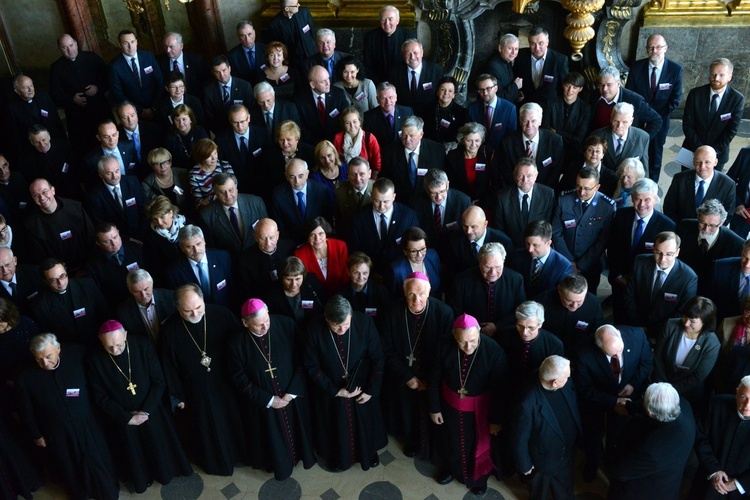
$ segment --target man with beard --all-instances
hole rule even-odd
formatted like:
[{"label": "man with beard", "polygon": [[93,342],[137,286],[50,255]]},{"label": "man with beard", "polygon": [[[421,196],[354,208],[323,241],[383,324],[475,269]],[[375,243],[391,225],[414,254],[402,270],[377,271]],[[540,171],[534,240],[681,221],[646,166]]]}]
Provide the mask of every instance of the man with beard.
[{"label": "man with beard", "polygon": [[166,385],[156,352],[149,340],[135,335],[128,339],[127,333],[119,322],[109,319],[99,328],[99,338],[103,348],[92,350],[89,360],[89,386],[94,400],[105,415],[120,481],[132,481],[135,492],[143,493],[154,480],[166,485],[177,475],[190,476],[193,472],[175,431],[168,410],[162,402]]},{"label": "man with beard", "polygon": [[245,446],[243,427],[239,417],[239,411],[228,380],[224,354],[229,337],[239,328],[231,312],[225,307],[205,303],[200,287],[195,284],[186,284],[176,289],[174,294],[177,313],[164,326],[160,333],[159,340],[165,375],[170,396],[184,415],[194,449],[188,450],[200,466],[209,474],[231,476],[234,470],[234,464],[240,458]]},{"label": "man with beard", "polygon": [[227,362],[235,387],[241,394],[241,411],[248,431],[252,436],[249,452],[251,466],[260,469],[272,470],[276,480],[283,481],[291,475],[294,467],[301,459],[306,470],[315,464],[312,444],[306,382],[300,362],[299,332],[291,318],[275,315],[271,316],[265,303],[259,299],[249,299],[243,304],[241,312],[244,329],[237,331],[228,345]]},{"label": "man with beard", "polygon": [[384,397],[388,427],[391,434],[404,437],[404,453],[408,458],[419,454],[428,459],[435,440],[426,410],[427,376],[435,355],[435,350],[442,338],[448,338],[454,315],[449,307],[430,295],[431,287],[428,277],[420,272],[410,273],[403,284],[404,298],[397,301],[386,311],[382,329],[383,347],[386,360],[386,393]]},{"label": "man with beard", "polygon": [[312,400],[316,448],[328,467],[336,471],[346,470],[359,461],[363,470],[380,465],[377,450],[387,445],[387,438],[383,426],[379,395],[382,384],[384,360],[379,337],[372,319],[361,313],[353,311],[350,303],[339,295],[334,295],[325,306],[324,315],[309,324],[305,353],[305,367],[313,388]]}]

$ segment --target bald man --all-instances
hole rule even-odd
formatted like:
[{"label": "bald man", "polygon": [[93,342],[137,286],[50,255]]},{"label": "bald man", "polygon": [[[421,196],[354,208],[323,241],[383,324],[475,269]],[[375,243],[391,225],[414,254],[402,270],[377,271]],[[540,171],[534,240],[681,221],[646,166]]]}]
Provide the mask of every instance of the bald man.
[{"label": "bald man", "polygon": [[315,65],[310,68],[307,75],[309,87],[295,93],[295,102],[299,111],[302,134],[301,141],[314,146],[323,139],[332,141],[336,133],[340,131],[341,115],[348,105],[344,91],[337,87],[332,86],[329,73],[323,66]]},{"label": "bald man", "polygon": [[488,227],[488,221],[484,210],[477,206],[471,206],[463,212],[460,223],[460,231],[456,231],[450,235],[447,264],[457,273],[473,267],[477,265],[477,251],[485,242],[500,242],[509,254],[513,252],[513,245],[511,239],[502,231]]},{"label": "bald man", "polygon": [[292,255],[295,248],[294,240],[281,238],[277,223],[271,218],[262,218],[256,225],[253,234],[256,244],[243,251],[240,261],[240,274],[243,296],[260,297],[266,301],[273,284],[278,280],[278,270],[285,258]]}]

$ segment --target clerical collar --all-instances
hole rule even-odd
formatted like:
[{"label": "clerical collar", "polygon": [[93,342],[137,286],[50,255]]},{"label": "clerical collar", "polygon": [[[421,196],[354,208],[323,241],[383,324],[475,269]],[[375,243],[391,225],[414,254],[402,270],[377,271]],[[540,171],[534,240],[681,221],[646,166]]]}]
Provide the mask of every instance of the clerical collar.
[{"label": "clerical collar", "polygon": [[746,421],[750,420],[750,417],[744,417],[738,410],[737,413],[739,417],[742,421]]},{"label": "clerical collar", "polygon": [[274,248],[272,252],[266,252],[263,250],[259,248],[261,252],[265,254],[270,256],[274,254],[275,254],[278,249],[278,245],[276,248]]},{"label": "clerical collar", "polygon": [[266,335],[269,332],[266,332],[266,334],[262,334],[258,334],[254,332],[248,328],[247,331],[251,333],[254,337],[258,338],[262,338],[266,336]]},{"label": "clerical collar", "polygon": [[55,370],[58,369],[61,363],[61,355],[60,357],[59,355],[57,365],[56,363],[55,367],[51,368],[51,370]]}]

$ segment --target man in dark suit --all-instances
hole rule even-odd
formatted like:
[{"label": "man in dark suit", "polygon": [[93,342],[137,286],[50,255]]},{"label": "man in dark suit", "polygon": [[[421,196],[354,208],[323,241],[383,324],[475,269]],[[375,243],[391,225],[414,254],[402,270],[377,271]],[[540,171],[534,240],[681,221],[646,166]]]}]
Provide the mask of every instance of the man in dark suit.
[{"label": "man in dark suit", "polygon": [[321,66],[313,66],[308,73],[309,88],[301,86],[295,97],[295,101],[300,117],[300,124],[302,132],[302,141],[314,146],[322,140],[332,141],[336,133],[340,131],[340,115],[348,106],[344,91],[340,88],[331,86],[331,80],[326,69]]},{"label": "man in dark suit", "polygon": [[411,107],[418,116],[422,116],[424,109],[434,101],[439,80],[444,74],[442,67],[435,63],[424,60],[424,52],[422,44],[417,39],[407,39],[401,49],[402,62],[391,67],[387,80],[394,85],[401,96],[402,105]]},{"label": "man in dark suit", "polygon": [[697,211],[697,219],[683,219],[677,226],[676,232],[682,240],[680,259],[698,274],[698,293],[705,296],[708,292],[711,280],[712,282],[715,260],[739,256],[742,250],[744,241],[732,231],[723,225],[727,217],[727,213],[719,201],[714,199],[706,199]]},{"label": "man in dark suit", "polygon": [[274,284],[278,279],[278,271],[285,259],[293,254],[295,247],[294,241],[287,239],[281,239],[277,224],[273,219],[263,218],[254,227],[254,237],[256,244],[243,251],[239,266],[239,271],[241,282],[242,297],[269,297]]},{"label": "man in dark suit", "polygon": [[364,36],[363,51],[364,65],[368,69],[372,79],[376,85],[387,80],[389,71],[401,60],[401,49],[404,42],[408,39],[416,38],[415,30],[399,26],[400,18],[400,12],[396,7],[388,5],[381,8],[379,14],[380,27],[367,31]]},{"label": "man in dark suit", "polygon": [[413,205],[421,227],[426,233],[431,246],[435,248],[444,262],[447,256],[447,248],[449,239],[452,234],[461,231],[461,219],[464,213],[471,205],[471,200],[466,194],[454,189],[450,189],[450,184],[446,173],[442,170],[437,168],[428,170],[424,177],[424,193],[416,194]]},{"label": "man in dark suit", "polygon": [[523,276],[525,289],[527,297],[534,297],[547,290],[557,287],[563,278],[574,272],[571,262],[561,254],[552,248],[552,227],[550,223],[543,220],[530,222],[524,231],[526,249],[517,249],[513,252],[512,257],[508,265]]},{"label": "man in dark suit", "polygon": [[40,277],[38,266],[27,264],[18,265],[17,258],[9,247],[0,247],[0,286],[0,298],[13,302],[19,309],[22,315],[31,316],[33,299],[37,297],[44,285]]},{"label": "man in dark suit", "polygon": [[260,220],[268,216],[265,204],[260,197],[249,194],[239,194],[237,188],[237,178],[232,174],[219,173],[215,176],[213,183],[216,199],[200,211],[201,225],[204,229],[208,246],[228,251],[237,263],[242,252],[255,244],[253,229]]},{"label": "man in dark suit", "polygon": [[348,239],[353,228],[353,218],[355,213],[364,207],[371,205],[371,195],[374,182],[371,178],[371,169],[368,161],[360,157],[354,157],[349,161],[347,171],[347,180],[339,183],[334,192],[336,220],[336,232],[344,239]]},{"label": "man in dark suit", "polygon": [[534,159],[523,157],[517,160],[513,172],[513,182],[500,190],[497,196],[497,203],[494,220],[494,226],[509,236],[515,249],[525,249],[524,231],[529,222],[540,220],[547,221],[551,220],[555,205],[555,197],[553,189],[542,184],[537,184],[538,170]]},{"label": "man in dark suit", "polygon": [[371,133],[375,136],[382,151],[388,148],[394,141],[400,137],[401,128],[404,120],[414,114],[413,108],[397,104],[397,94],[396,87],[392,84],[388,82],[381,82],[377,88],[377,99],[379,106],[365,112],[363,119],[363,129]]},{"label": "man in dark suit", "polygon": [[390,269],[391,262],[404,255],[398,242],[406,229],[420,225],[415,212],[407,206],[395,201],[396,195],[394,183],[389,178],[381,177],[374,183],[371,195],[372,203],[371,207],[364,207],[354,214],[353,221],[353,230],[350,237],[348,246],[350,253],[361,251],[369,255],[373,262],[373,270],[382,276]]},{"label": "man in dark suit", "polygon": [[108,77],[110,89],[110,101],[115,104],[128,100],[134,103],[138,111],[145,119],[149,120],[153,118],[155,105],[163,90],[164,82],[162,73],[154,54],[146,50],[138,50],[138,42],[134,33],[129,30],[123,30],[118,34],[118,39],[121,55],[116,56],[110,63]]},{"label": "man in dark suit", "polygon": [[224,250],[212,249],[207,249],[205,239],[202,231],[199,227],[192,225],[185,225],[178,234],[178,244],[185,257],[172,263],[166,270],[168,288],[175,289],[187,283],[197,284],[203,292],[206,303],[229,307],[239,302],[239,297],[232,296],[233,278],[230,254]]},{"label": "man in dark suit", "polygon": [[137,269],[127,274],[126,283],[130,296],[117,306],[116,317],[122,324],[128,333],[142,336],[148,338],[156,345],[158,341],[159,332],[162,325],[174,314],[175,310],[173,295],[171,290],[159,288],[154,288],[152,276],[145,269]]},{"label": "man in dark suit", "polygon": [[558,200],[553,219],[553,240],[555,249],[573,263],[574,270],[584,275],[589,283],[589,288],[594,294],[598,287],[602,271],[602,259],[606,246],[615,210],[613,200],[599,192],[599,174],[594,168],[585,167],[579,171],[576,181],[576,190],[562,193]]},{"label": "man in dark suit", "polygon": [[115,110],[120,122],[119,132],[123,140],[127,140],[133,143],[141,172],[150,170],[147,162],[147,158],[150,151],[158,147],[163,147],[164,143],[164,138],[163,129],[158,125],[152,122],[140,121],[135,107],[132,103],[125,101],[117,106]]},{"label": "man in dark suit", "polygon": [[232,166],[238,182],[237,188],[243,193],[257,192],[262,173],[261,156],[263,152],[269,146],[269,139],[264,129],[253,124],[250,115],[246,106],[241,104],[234,104],[230,106],[228,114],[231,127],[216,134],[215,141],[218,147],[220,160],[226,161]]},{"label": "man in dark suit", "polygon": [[662,124],[661,118],[639,94],[621,87],[620,71],[612,66],[608,66],[599,71],[598,94],[594,93],[591,97],[590,103],[591,111],[591,119],[588,130],[593,131],[610,125],[612,108],[618,103],[623,102],[630,103],[634,109],[634,125],[648,133],[650,139],[654,138],[661,128]]},{"label": "man in dark suit", "polygon": [[239,43],[228,52],[227,55],[230,65],[234,69],[236,76],[246,81],[251,82],[255,79],[255,74],[265,62],[265,52],[266,48],[265,44],[256,41],[256,31],[252,22],[245,20],[241,20],[236,27],[236,32]]},{"label": "man in dark suit", "polygon": [[665,197],[664,204],[664,214],[677,223],[686,218],[693,218],[696,210],[706,199],[717,199],[724,207],[727,213],[735,213],[736,191],[735,183],[727,175],[715,170],[718,163],[716,151],[710,146],[701,146],[694,152],[693,161],[696,171],[688,170],[675,174]]},{"label": "man in dark suit", "polygon": [[616,211],[607,245],[607,260],[609,268],[608,278],[612,287],[613,301],[613,311],[616,323],[624,323],[624,307],[622,298],[632,271],[633,263],[637,255],[652,254],[655,236],[664,231],[674,231],[676,227],[675,223],[660,212],[655,210],[655,206],[659,203],[658,186],[653,180],[647,178],[638,180],[633,186],[631,195],[633,203],[632,207],[621,208]]},{"label": "man in dark suit", "polygon": [[187,93],[196,97],[201,97],[204,86],[208,83],[209,73],[205,60],[199,54],[185,51],[181,33],[169,32],[164,35],[163,43],[165,52],[157,57],[164,80],[169,80],[169,75],[173,73],[179,73],[183,75]]},{"label": "man in dark suit", "polygon": [[268,27],[268,39],[282,42],[288,48],[290,61],[301,61],[315,54],[316,46],[313,36],[315,32],[312,16],[307,8],[300,6],[299,0],[280,0],[280,10],[271,20]]},{"label": "man in dark suit", "polygon": [[301,67],[302,72],[307,72],[314,66],[322,66],[328,71],[331,84],[343,80],[338,67],[342,59],[350,56],[350,54],[336,50],[336,37],[334,32],[329,29],[326,28],[317,30],[316,39],[317,53],[305,59]]},{"label": "man in dark suit", "polygon": [[669,47],[664,37],[659,34],[653,34],[646,40],[646,50],[649,58],[637,60],[631,65],[625,89],[638,93],[662,118],[662,124],[658,132],[650,141],[648,153],[650,161],[648,165],[649,177],[658,183],[661,168],[664,144],[670,127],[670,115],[678,106],[682,97],[683,77],[683,68],[675,62],[664,57]]},{"label": "man in dark suit", "polygon": [[544,360],[539,369],[538,380],[527,391],[513,420],[512,435],[513,454],[521,477],[527,481],[530,498],[573,498],[574,460],[575,445],[582,432],[581,416],[578,409],[575,392],[568,382],[571,372],[569,360],[557,355],[552,355]]},{"label": "man in dark suit", "polygon": [[13,81],[13,89],[17,97],[8,104],[5,118],[7,130],[11,135],[8,142],[20,158],[22,154],[29,151],[30,147],[27,137],[29,129],[36,125],[42,125],[48,130],[52,138],[59,140],[66,140],[67,136],[55,104],[50,95],[45,92],[36,91],[32,79],[24,75],[19,75]]},{"label": "man in dark suit", "polygon": [[716,260],[711,281],[707,288],[706,295],[713,300],[717,308],[717,324],[725,318],[742,315],[746,299],[750,293],[750,241],[744,241],[740,257],[732,257]]},{"label": "man in dark suit", "polygon": [[90,151],[85,158],[84,163],[85,168],[81,176],[85,183],[90,184],[95,184],[98,180],[98,164],[100,159],[104,156],[110,156],[116,158],[122,175],[132,175],[136,176],[142,173],[138,165],[138,159],[136,153],[134,144],[125,138],[121,138],[116,125],[112,119],[105,119],[99,125],[96,137],[99,142],[99,146]]},{"label": "man in dark suit", "polygon": [[226,56],[221,55],[214,57],[211,63],[211,70],[215,80],[205,87],[203,96],[208,128],[216,133],[231,128],[228,119],[228,110],[234,104],[242,104],[249,108],[253,101],[251,84],[240,78],[231,76],[231,67]]},{"label": "man in dark suit", "polygon": [[657,383],[649,386],[644,395],[643,405],[647,416],[632,420],[628,430],[623,432],[621,438],[608,456],[605,464],[610,482],[607,498],[635,499],[643,497],[645,491],[650,498],[664,499],[677,497],[680,489],[683,472],[695,440],[695,423],[690,405],[680,399],[678,392],[668,383]]},{"label": "man in dark suit", "polygon": [[517,102],[519,96],[519,92],[523,87],[523,79],[514,75],[513,68],[513,64],[519,53],[519,40],[517,36],[509,33],[500,37],[498,42],[497,53],[493,54],[488,61],[486,69],[488,73],[496,77],[498,86],[497,95],[501,98],[513,103]]},{"label": "man in dark suit", "polygon": [[128,290],[126,284],[126,278],[129,272],[144,268],[144,261],[140,245],[130,241],[123,241],[117,227],[113,224],[108,222],[98,223],[94,230],[95,240],[98,250],[90,260],[85,269],[85,274],[94,280],[100,290],[105,291],[105,298],[112,311],[128,296]]},{"label": "man in dark suit", "polygon": [[537,103],[544,108],[561,94],[561,80],[568,72],[568,62],[566,56],[549,48],[549,34],[547,30],[541,27],[535,27],[529,32],[528,39],[529,47],[520,50],[513,67],[516,77],[521,78],[525,84],[520,94],[522,98],[517,102],[521,105],[531,102]]},{"label": "man in dark suit", "polygon": [[606,425],[606,440],[608,448],[614,445],[627,420],[628,414],[636,409],[638,401],[646,388],[653,363],[653,358],[650,346],[642,329],[638,328],[608,325],[603,325],[595,331],[595,344],[590,344],[579,352],[574,379],[580,402],[584,433],[584,450],[586,458],[584,469],[584,479],[588,482],[594,479],[602,457],[602,439]]},{"label": "man in dark suit", "polygon": [[736,208],[730,220],[730,228],[741,237],[745,240],[750,230],[750,147],[746,147],[741,149],[732,166],[727,173],[728,177],[733,180],[736,186]]},{"label": "man in dark suit", "polygon": [[405,119],[401,125],[400,142],[395,142],[383,153],[381,175],[392,180],[395,186],[396,193],[401,196],[405,203],[411,203],[413,196],[424,189],[424,177],[429,169],[444,169],[445,157],[445,149],[443,145],[424,138],[424,122],[419,116],[412,116]]},{"label": "man in dark suit", "polygon": [[276,139],[275,135],[278,125],[285,121],[291,120],[298,124],[300,120],[296,106],[292,103],[283,99],[276,99],[274,88],[267,82],[261,82],[256,84],[253,90],[255,101],[258,105],[250,107],[251,119],[252,123],[264,129],[270,142],[274,142]]},{"label": "man in dark suit", "polygon": [[446,263],[449,271],[446,275],[452,277],[461,272],[474,267],[478,265],[477,253],[479,249],[487,242],[499,242],[505,249],[507,254],[513,251],[513,246],[509,237],[500,230],[488,227],[488,221],[484,210],[479,206],[471,205],[463,213],[461,219],[461,232],[456,231],[450,236],[448,257]]},{"label": "man in dark suit", "polygon": [[653,255],[640,255],[636,257],[623,299],[625,305],[626,325],[641,326],[650,337],[655,337],[668,319],[679,316],[682,306],[697,293],[698,277],[691,268],[676,258],[679,256],[681,239],[674,232],[666,231],[656,235],[654,239]]},{"label": "man in dark suit", "polygon": [[[719,498],[721,494],[731,499],[738,499],[742,497],[747,486],[750,482],[750,454],[744,452],[750,445],[750,434],[748,428],[750,417],[750,376],[743,377],[734,395],[715,395],[711,402],[707,418],[698,424],[695,443],[695,450],[700,465],[694,478],[692,490],[696,493],[695,498]],[[742,494],[738,486],[742,487]]]},{"label": "man in dark suit", "polygon": [[590,134],[606,140],[607,145],[606,152],[601,164],[612,171],[616,172],[622,160],[629,158],[638,158],[646,168],[649,164],[649,137],[647,133],[636,127],[631,126],[634,119],[634,107],[630,104],[623,101],[614,105],[611,115],[610,126],[595,130]]},{"label": "man in dark suit", "polygon": [[495,162],[496,174],[508,185],[512,184],[512,173],[517,161],[524,156],[534,159],[538,170],[538,182],[554,189],[557,187],[563,169],[564,153],[562,138],[556,133],[540,128],[542,120],[542,108],[539,104],[531,102],[522,106],[519,111],[520,121],[520,129],[506,135],[501,144]]},{"label": "man in dark suit", "polygon": [[506,256],[505,248],[499,243],[491,242],[483,244],[478,253],[478,266],[459,273],[456,278],[447,302],[453,309],[456,316],[460,315],[462,311],[475,317],[480,323],[482,333],[493,337],[502,326],[512,324],[516,307],[526,300],[522,276],[513,270],[505,268],[504,264]]},{"label": "man in dark suit", "polygon": [[486,129],[484,145],[492,153],[499,146],[505,136],[515,131],[518,127],[518,121],[516,115],[516,109],[513,103],[497,96],[499,87],[497,78],[491,74],[483,73],[477,79],[477,92],[480,98],[468,105],[469,120],[483,125]]},{"label": "man in dark suit", "polygon": [[733,75],[733,64],[727,58],[720,58],[713,61],[710,66],[709,79],[709,84],[694,88],[689,92],[685,105],[683,120],[683,132],[685,137],[682,147],[694,152],[701,146],[705,145],[712,146],[717,153],[718,161],[717,169],[721,171],[728,160],[729,146],[737,132],[742,118],[745,100],[744,96],[729,85]]},{"label": "man in dark suit", "polygon": [[98,166],[100,182],[96,183],[89,192],[87,198],[87,204],[94,224],[109,222],[115,224],[126,238],[142,239],[149,227],[149,222],[145,216],[146,205],[147,201],[141,185],[134,176],[121,176],[119,167],[115,158],[108,156],[100,158]]},{"label": "man in dark suit", "polygon": [[308,166],[304,160],[295,158],[287,163],[285,170],[286,183],[278,186],[273,190],[271,211],[283,237],[294,239],[298,244],[306,240],[308,234],[302,234],[302,227],[303,223],[320,216],[332,221],[333,208],[328,194],[325,187],[316,181],[308,180],[309,174]]}]

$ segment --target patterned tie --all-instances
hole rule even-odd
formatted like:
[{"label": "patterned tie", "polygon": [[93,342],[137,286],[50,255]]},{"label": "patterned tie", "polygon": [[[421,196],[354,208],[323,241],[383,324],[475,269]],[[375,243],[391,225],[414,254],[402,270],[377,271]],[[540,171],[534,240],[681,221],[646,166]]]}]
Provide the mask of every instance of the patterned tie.
[{"label": "patterned tie", "polygon": [[611,357],[610,364],[613,373],[616,379],[619,381],[621,371],[621,367],[618,356],[616,355],[615,355]]},{"label": "patterned tie", "polygon": [[301,219],[305,221],[306,211],[306,206],[304,198],[304,193],[301,191],[297,191],[296,195],[298,199],[298,211]]},{"label": "patterned tie", "polygon": [[716,116],[718,107],[718,100],[719,94],[713,94],[711,100],[708,120],[709,122],[713,121]]},{"label": "patterned tie", "polygon": [[415,70],[411,70],[411,82],[410,91],[412,95],[412,97],[416,97],[417,93],[417,76]]},{"label": "patterned tie", "polygon": [[623,146],[623,140],[620,136],[619,138],[618,136],[617,143],[615,154],[616,157],[619,158],[622,152]]},{"label": "patterned tie", "polygon": [[657,68],[653,66],[652,70],[650,82],[651,100],[653,101],[654,98],[656,94],[657,87],[656,72]]},{"label": "patterned tie", "polygon": [[317,107],[321,123],[325,126],[326,122],[326,110],[325,103],[322,96],[318,96],[318,100]]},{"label": "patterned tie", "polygon": [[200,287],[204,294],[204,296],[210,300],[211,292],[210,279],[207,271],[206,266],[203,262],[199,262],[196,264],[199,270],[200,282]]},{"label": "patterned tie", "polygon": [[700,207],[702,205],[705,195],[705,181],[701,179],[699,182],[699,184],[695,197],[695,205],[696,209]]},{"label": "patterned tie", "polygon": [[533,156],[531,144],[532,144],[530,140],[527,140],[526,142],[525,157],[530,158]]},{"label": "patterned tie", "polygon": [[135,132],[132,135],[132,137],[136,151],[138,160],[140,162],[142,158],[141,151],[141,144],[139,136],[139,134]]},{"label": "patterned tie", "polygon": [[521,210],[523,225],[525,228],[528,224],[529,214],[529,198],[528,194],[524,194],[522,198],[522,203]]},{"label": "patterned tie", "polygon": [[229,89],[228,85],[222,85],[223,89],[223,99],[225,104],[228,104],[230,99]]},{"label": "patterned tie", "polygon": [[230,223],[233,229],[238,236],[242,239],[241,231],[238,220],[235,207],[229,207],[229,213]]},{"label": "patterned tie", "polygon": [[388,227],[387,220],[385,214],[380,214],[380,236],[381,242],[385,243],[385,242],[387,238],[388,231]]},{"label": "patterned tie", "polygon": [[124,208],[122,197],[120,191],[120,187],[118,186],[114,186],[113,188],[114,198],[121,212]]},{"label": "patterned tie", "polygon": [[637,221],[637,226],[633,238],[631,247],[631,251],[634,252],[644,232],[645,226],[645,221],[640,217]]},{"label": "patterned tie", "polygon": [[667,276],[665,271],[659,269],[657,272],[657,277],[654,283],[654,286],[652,292],[652,303],[655,302],[663,286]]},{"label": "patterned tie", "polygon": [[536,285],[540,278],[543,265],[539,258],[533,258],[532,269],[530,280],[532,285]]},{"label": "patterned tie", "polygon": [[435,229],[438,235],[441,233],[442,229],[442,220],[440,207],[441,206],[436,204],[434,208],[433,218],[435,227]]},{"label": "patterned tie", "polygon": [[140,74],[136,59],[137,58],[133,57],[131,59],[131,68],[132,72],[137,79],[139,83],[139,85],[141,85],[141,81]]},{"label": "patterned tie", "polygon": [[177,60],[174,60],[173,62],[173,66],[172,71],[175,73],[181,73],[179,64]]},{"label": "patterned tie", "polygon": [[744,306],[745,301],[750,293],[750,275],[744,275],[743,279],[743,283],[740,288],[738,296],[739,300],[740,306]]},{"label": "patterned tie", "polygon": [[412,187],[416,187],[417,168],[416,163],[414,158],[415,154],[413,151],[409,153],[409,177]]},{"label": "patterned tie", "polygon": [[490,131],[492,127],[493,118],[494,114],[494,109],[492,106],[488,105],[486,107],[485,119],[486,123],[486,131]]}]

